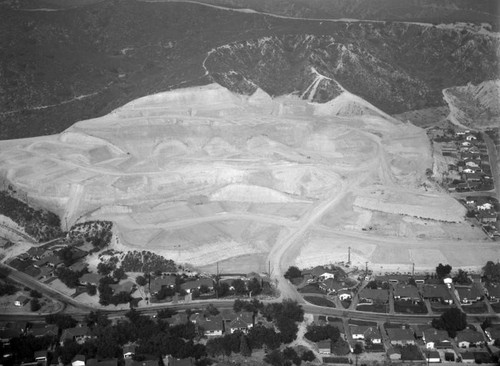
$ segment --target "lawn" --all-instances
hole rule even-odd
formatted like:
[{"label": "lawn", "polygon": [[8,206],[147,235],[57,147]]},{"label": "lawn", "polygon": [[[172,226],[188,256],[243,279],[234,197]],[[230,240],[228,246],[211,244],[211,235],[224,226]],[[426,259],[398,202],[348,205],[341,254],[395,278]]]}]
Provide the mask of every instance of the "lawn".
[{"label": "lawn", "polygon": [[462,308],[465,313],[472,314],[480,314],[487,313],[488,311],[487,305],[482,301],[468,305],[462,305]]},{"label": "lawn", "polygon": [[358,304],[355,310],[368,312],[383,313],[388,313],[389,308],[389,304]]},{"label": "lawn", "polygon": [[491,303],[490,302],[491,306],[496,313],[500,313],[500,302],[495,302],[497,303]]},{"label": "lawn", "polygon": [[448,310],[454,307],[453,305],[442,304],[438,303],[432,303],[431,301],[431,308],[433,312],[439,313],[443,313]]},{"label": "lawn", "polygon": [[399,313],[414,314],[425,314],[428,312],[424,302],[420,302],[416,304],[410,303],[412,302],[402,301],[394,301],[394,308],[395,312]]},{"label": "lawn", "polygon": [[321,297],[310,296],[306,296],[305,295],[304,300],[310,303],[318,306],[322,306],[326,307],[335,308],[335,304],[329,300]]},{"label": "lawn", "polygon": [[321,294],[325,294],[325,292],[319,288],[317,284],[309,284],[298,290],[301,293],[312,293]]}]

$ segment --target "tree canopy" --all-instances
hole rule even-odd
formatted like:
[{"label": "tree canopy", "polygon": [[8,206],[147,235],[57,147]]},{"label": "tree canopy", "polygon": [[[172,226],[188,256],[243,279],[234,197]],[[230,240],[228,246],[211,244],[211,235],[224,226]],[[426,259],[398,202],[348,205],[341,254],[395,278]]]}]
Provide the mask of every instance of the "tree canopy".
[{"label": "tree canopy", "polygon": [[439,279],[445,278],[447,276],[451,273],[452,268],[449,264],[443,265],[442,263],[438,263],[440,264],[436,267],[436,274]]},{"label": "tree canopy", "polygon": [[467,325],[467,318],[466,314],[457,308],[450,308],[443,313],[440,318],[437,318],[432,321],[432,325],[434,328],[446,330],[451,338],[453,338],[456,336],[456,332],[465,329]]}]

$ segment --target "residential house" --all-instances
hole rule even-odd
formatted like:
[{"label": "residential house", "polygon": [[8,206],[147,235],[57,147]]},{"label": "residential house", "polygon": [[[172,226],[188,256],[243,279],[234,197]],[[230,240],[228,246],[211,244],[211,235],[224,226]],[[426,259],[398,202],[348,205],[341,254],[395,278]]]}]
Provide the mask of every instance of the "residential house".
[{"label": "residential house", "polygon": [[82,261],[79,261],[75,263],[68,267],[71,270],[77,272],[79,272],[83,270],[88,267],[88,264]]},{"label": "residential house", "polygon": [[482,223],[495,223],[497,220],[497,213],[493,210],[481,210],[477,212],[476,218]]},{"label": "residential house", "polygon": [[470,142],[478,140],[476,139],[478,138],[474,135],[470,134],[466,136],[465,139]]},{"label": "residential house", "polygon": [[191,293],[195,290],[199,290],[202,286],[206,286],[209,290],[213,290],[213,288],[214,284],[212,279],[210,278],[199,278],[199,279],[192,281],[186,282],[182,284],[181,285],[181,289],[185,290],[187,293]]},{"label": "residential house", "polygon": [[471,329],[466,329],[461,331],[457,332],[456,341],[458,346],[462,348],[477,347],[482,345],[485,343],[485,339],[481,333]]},{"label": "residential house", "polygon": [[185,358],[181,359],[172,357],[171,355],[167,355],[164,359],[163,357],[163,362],[164,366],[193,366],[195,365],[195,361],[193,357]]},{"label": "residential house", "polygon": [[128,293],[132,293],[135,288],[136,288],[136,284],[133,281],[129,280],[124,280],[126,281],[121,281],[118,283],[109,285],[109,286],[115,294],[121,293],[124,292]]},{"label": "residential house", "polygon": [[352,324],[350,328],[352,337],[355,340],[365,340],[369,339],[375,344],[382,344],[382,338],[380,332],[376,326],[365,326],[355,325],[354,327]]},{"label": "residential house", "polygon": [[455,286],[459,299],[462,304],[470,304],[475,302],[480,301],[484,298],[484,293],[481,285],[477,283],[474,283],[470,286]]},{"label": "residential house", "polygon": [[44,266],[47,266],[52,268],[56,268],[64,264],[64,262],[62,259],[55,255],[50,255],[52,256],[43,257],[40,259],[34,262],[33,264],[36,268],[40,268]]},{"label": "residential house", "polygon": [[435,350],[429,350],[424,352],[426,361],[428,363],[441,363],[441,360],[439,352]]},{"label": "residential house", "polygon": [[319,353],[322,354],[331,354],[331,340],[329,339],[325,340],[323,340],[316,343],[317,348]]},{"label": "residential house", "polygon": [[416,339],[420,340],[423,339],[423,335],[425,330],[428,329],[432,329],[432,326],[429,324],[416,324],[411,326],[414,332]]},{"label": "residential house", "polygon": [[499,302],[500,300],[500,284],[492,283],[488,283],[485,287],[487,297],[490,302]]},{"label": "residential house", "polygon": [[27,252],[27,253],[31,258],[35,260],[39,260],[46,250],[46,248],[42,247],[31,247]]},{"label": "residential house", "polygon": [[386,331],[389,338],[392,346],[399,345],[415,344],[416,340],[413,332],[408,328],[386,328]]},{"label": "residential house", "polygon": [[387,349],[387,355],[391,361],[397,361],[401,359],[401,352],[399,348],[395,348],[391,347]]},{"label": "residential house", "polygon": [[237,331],[242,331],[240,332],[247,333],[253,326],[253,313],[249,312],[241,312],[236,314],[236,317],[230,321],[226,329],[224,330],[231,332],[229,333],[233,333]]},{"label": "residential house", "polygon": [[462,359],[462,363],[475,363],[475,357],[473,353],[468,351],[460,354],[460,358]]},{"label": "residential house", "polygon": [[30,300],[30,298],[24,295],[21,295],[17,297],[14,302],[14,305],[18,307],[21,307],[27,304]]},{"label": "residential house", "polygon": [[176,283],[176,276],[163,276],[161,277],[157,277],[152,280],[150,284],[150,292],[152,295],[156,295],[163,287],[174,288]]},{"label": "residential house", "polygon": [[352,300],[353,294],[351,291],[344,289],[337,291],[337,295],[340,301]]},{"label": "residential house", "polygon": [[65,344],[63,343],[68,340],[73,340],[77,342],[79,344],[83,344],[86,340],[91,338],[91,334],[90,329],[86,326],[76,326],[78,327],[64,329],[61,336],[60,342],[61,346]]},{"label": "residential house", "polygon": [[385,304],[389,303],[389,294],[388,290],[380,289],[376,289],[364,288],[358,294],[360,303]]},{"label": "residential house", "polygon": [[27,329],[26,333],[35,337],[35,338],[39,338],[47,336],[51,336],[56,337],[58,334],[58,329],[57,325],[53,324],[46,324],[34,323]]},{"label": "residential house", "polygon": [[34,358],[36,362],[46,362],[47,360],[48,355],[48,351],[46,350],[42,350],[34,352]]},{"label": "residential house", "polygon": [[124,359],[131,358],[135,355],[136,348],[136,344],[132,343],[128,343],[123,346],[123,355]]},{"label": "residential house", "polygon": [[10,344],[10,340],[13,338],[18,337],[24,333],[19,329],[17,328],[8,328],[6,329],[0,330],[0,341],[4,346]]},{"label": "residential house", "polygon": [[[146,360],[140,361],[134,361],[131,359],[127,359],[125,365],[126,366],[159,366],[159,360],[153,359]],[[130,364],[127,363],[130,362]]]},{"label": "residential house", "polygon": [[87,360],[86,365],[87,366],[116,366],[118,365],[118,361],[116,358],[112,358],[112,359],[103,360],[99,361],[96,359],[91,359]]},{"label": "residential house", "polygon": [[183,324],[187,324],[189,320],[187,315],[185,312],[181,312],[181,313],[174,314],[172,317],[164,319],[170,326],[174,326]]},{"label": "residential house", "polygon": [[54,271],[53,268],[45,266],[41,268],[40,267],[40,271],[38,275],[37,279],[41,280],[49,278],[53,275]]},{"label": "residential house", "polygon": [[331,292],[335,293],[340,290],[345,289],[346,287],[345,283],[334,279],[333,277],[330,277],[326,279],[319,283],[319,287],[323,290],[327,292]]},{"label": "residential house", "polygon": [[411,301],[412,303],[416,303],[421,301],[420,293],[419,292],[417,287],[412,285],[396,285],[393,290],[393,296],[395,300],[407,301]]},{"label": "residential house", "polygon": [[422,297],[432,302],[438,302],[451,305],[453,303],[453,299],[446,285],[442,284],[425,284],[422,288]]},{"label": "residential house", "polygon": [[85,366],[85,362],[86,360],[85,356],[80,354],[81,355],[78,355],[74,356],[71,362],[71,365],[74,366]]},{"label": "residential house", "polygon": [[433,329],[435,328],[430,328],[423,331],[423,340],[425,344],[427,349],[446,348],[451,347],[451,340],[449,339],[447,331],[443,330]]},{"label": "residential house", "polygon": [[198,329],[202,329],[205,335],[210,337],[213,336],[222,336],[224,327],[223,323],[223,319],[220,314],[215,316],[204,317],[203,314],[197,314],[193,321],[196,325]]},{"label": "residential house", "polygon": [[100,280],[103,276],[99,274],[95,273],[86,273],[79,278],[80,283],[84,285],[94,285],[94,286],[98,285]]}]

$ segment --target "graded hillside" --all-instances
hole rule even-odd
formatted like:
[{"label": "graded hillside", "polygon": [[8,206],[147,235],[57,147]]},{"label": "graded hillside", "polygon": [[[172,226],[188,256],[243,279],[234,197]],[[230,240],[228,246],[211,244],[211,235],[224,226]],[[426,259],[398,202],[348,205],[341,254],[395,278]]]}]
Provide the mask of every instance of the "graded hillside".
[{"label": "graded hillside", "polygon": [[[144,2],[132,0],[108,1],[86,0],[22,0],[0,2],[0,74],[2,78],[0,85],[0,139],[20,138],[60,133],[77,121],[102,116],[135,99],[163,91],[216,82],[235,92],[251,96],[259,88],[273,97],[292,94],[313,102],[327,102],[339,96],[344,89],[362,98],[386,113],[397,113],[445,105],[441,89],[495,79],[498,73],[499,35],[467,24],[434,26],[430,24],[378,21],[387,7],[377,5],[380,1],[389,7],[398,21],[430,21],[426,15],[440,16],[442,22],[453,21],[468,22],[471,15],[488,18],[492,1],[475,2],[470,0],[438,2],[433,5],[426,1],[406,0],[414,9],[406,12],[393,0],[377,0],[296,2],[291,8],[287,1],[247,3],[299,14],[308,17],[319,13],[327,17],[335,13],[352,19],[333,21],[291,19],[245,11],[235,11],[187,2]],[[186,147],[169,141],[157,152],[168,156],[182,153]],[[208,142],[206,152],[211,155],[213,146]],[[104,156],[106,152],[95,151],[97,158]]]},{"label": "graded hillside", "polygon": [[[424,238],[439,248],[441,240],[453,240],[464,212],[451,197],[431,189],[425,173],[432,164],[431,149],[424,130],[392,118],[366,101],[346,91],[326,104],[311,102],[296,96],[284,96],[273,99],[258,89],[251,97],[234,94],[216,83],[201,87],[187,88],[140,98],[103,117],[79,122],[58,135],[0,141],[0,181],[14,189],[31,202],[59,214],[64,229],[76,223],[97,220],[113,222],[114,237],[113,246],[120,250],[148,250],[180,262],[211,269],[217,261],[224,261],[224,270],[237,272],[242,264],[249,270],[261,270],[270,262],[274,267],[307,262],[310,255],[300,249],[318,235],[359,235],[360,246],[373,238],[398,235],[412,240]],[[336,239],[322,249],[324,264],[338,257],[334,249],[345,244]],[[481,246],[483,234],[463,225],[459,235]],[[360,262],[368,258],[370,252],[358,252]],[[394,251],[396,247],[390,243],[379,247]],[[396,221],[400,227],[396,231],[391,227]]]},{"label": "graded hillside", "polygon": [[455,123],[464,126],[479,129],[490,127],[498,127],[500,123],[500,80],[484,81],[477,85],[468,84],[465,86],[448,88],[443,91],[444,97],[448,104],[450,111],[449,118]]}]

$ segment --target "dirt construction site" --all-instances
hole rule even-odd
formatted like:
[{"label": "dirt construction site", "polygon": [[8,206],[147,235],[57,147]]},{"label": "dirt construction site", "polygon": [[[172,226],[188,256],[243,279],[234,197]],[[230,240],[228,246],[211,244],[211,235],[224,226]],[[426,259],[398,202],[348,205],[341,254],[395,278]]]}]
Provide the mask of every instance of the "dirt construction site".
[{"label": "dirt construction site", "polygon": [[495,243],[487,240],[483,232],[464,221],[465,208],[427,179],[426,169],[432,169],[433,160],[430,144],[424,130],[392,118],[363,100],[346,92],[328,103],[320,105],[289,96],[272,99],[260,90],[252,96],[238,96],[213,83],[207,86],[175,90],[138,99],[103,117],[79,122],[59,135],[0,141],[0,175],[28,195],[31,202],[57,213],[66,229],[75,223],[93,220],[111,220],[114,224],[114,248],[120,250],[148,250],[204,271],[214,271],[217,263],[223,272],[264,271],[281,272],[290,265],[302,267],[346,261],[350,247],[352,265],[364,267],[366,263],[376,272],[394,271],[409,272],[413,264],[417,271],[433,270],[438,263],[448,263],[456,268],[476,269],[500,255]]}]

